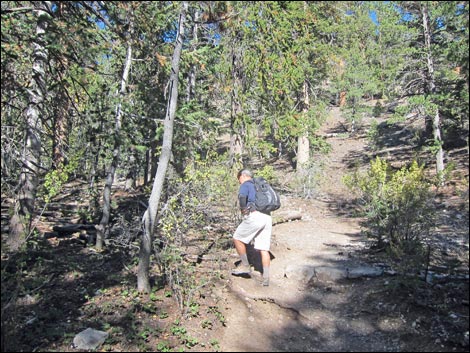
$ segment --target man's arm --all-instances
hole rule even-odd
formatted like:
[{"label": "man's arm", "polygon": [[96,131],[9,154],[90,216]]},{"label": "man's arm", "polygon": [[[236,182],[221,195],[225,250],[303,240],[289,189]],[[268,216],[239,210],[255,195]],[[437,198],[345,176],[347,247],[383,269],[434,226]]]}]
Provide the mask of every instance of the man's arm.
[{"label": "man's arm", "polygon": [[248,214],[250,211],[248,207],[247,209],[247,199],[248,199],[247,195],[239,194],[238,198],[241,212],[244,215]]}]

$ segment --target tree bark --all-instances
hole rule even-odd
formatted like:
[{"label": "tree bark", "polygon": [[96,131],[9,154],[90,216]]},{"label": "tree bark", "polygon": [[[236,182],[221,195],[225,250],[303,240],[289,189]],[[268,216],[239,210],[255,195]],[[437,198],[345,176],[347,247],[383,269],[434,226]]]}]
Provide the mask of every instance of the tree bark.
[{"label": "tree bark", "polygon": [[34,12],[37,16],[36,35],[33,45],[33,54],[32,77],[30,83],[30,88],[28,89],[29,99],[28,105],[25,111],[25,118],[26,122],[24,147],[22,159],[22,168],[19,179],[18,192],[15,202],[14,214],[10,221],[10,232],[7,241],[7,246],[14,251],[18,250],[24,243],[31,230],[31,222],[34,215],[36,194],[38,182],[38,176],[40,168],[41,136],[42,125],[40,115],[43,114],[43,104],[46,97],[47,90],[46,83],[46,67],[49,58],[45,38],[46,32],[51,16],[49,15],[51,2],[48,1],[44,2],[34,2]]},{"label": "tree bark", "polygon": [[184,34],[184,26],[188,4],[185,0],[181,6],[178,28],[178,34],[176,40],[175,47],[172,59],[170,81],[170,92],[164,124],[164,131],[161,154],[149,201],[148,207],[142,218],[143,228],[139,258],[139,263],[137,277],[138,292],[150,292],[151,288],[149,279],[150,257],[152,249],[152,243],[158,208],[165,178],[172,151],[173,130],[178,98],[178,79],[180,59],[182,50]]}]

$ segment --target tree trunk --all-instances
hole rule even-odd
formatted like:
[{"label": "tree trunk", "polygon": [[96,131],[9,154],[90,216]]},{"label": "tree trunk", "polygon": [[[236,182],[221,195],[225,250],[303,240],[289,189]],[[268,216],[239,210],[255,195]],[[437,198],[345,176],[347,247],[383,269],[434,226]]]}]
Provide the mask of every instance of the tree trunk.
[{"label": "tree trunk", "polygon": [[111,205],[111,190],[114,180],[116,170],[119,163],[121,140],[121,135],[122,99],[125,94],[132,58],[132,47],[129,40],[125,65],[121,81],[120,96],[120,101],[116,110],[115,122],[114,143],[113,157],[110,168],[108,173],[103,195],[103,209],[101,221],[97,229],[96,248],[98,251],[102,250],[105,232],[109,223]]},{"label": "tree trunk", "polygon": [[[427,57],[428,75],[427,84],[429,92],[432,96],[435,92],[436,86],[435,82],[434,67],[431,44],[431,36],[429,24],[429,20],[427,4],[422,5],[422,19],[423,23],[425,44],[427,52]],[[441,136],[440,125],[440,115],[438,106],[436,106],[434,116],[430,119],[432,119],[432,128],[434,140],[437,147],[436,156],[436,171],[439,178],[444,170],[444,152],[442,146],[443,145]]]},{"label": "tree trunk", "polygon": [[[186,102],[190,102],[194,97],[195,96],[196,82],[196,66],[193,62],[192,64],[191,62],[188,77],[187,89],[186,98]],[[191,41],[197,44],[198,46],[198,24],[194,22],[192,30],[192,35],[193,37]],[[199,11],[195,10],[194,17],[195,21],[199,21]]]},{"label": "tree trunk", "polygon": [[[59,169],[62,168],[66,161],[65,157],[68,143],[67,144],[68,136],[68,117],[70,104],[65,87],[60,87],[58,93],[56,97],[57,105],[54,111],[54,124],[53,149],[53,164],[55,169]],[[64,58],[63,61],[67,61]]]},{"label": "tree trunk", "polygon": [[308,136],[309,135],[305,134],[303,135],[298,137],[298,144],[297,157],[296,170],[297,172],[301,172],[305,170],[309,160],[309,148],[310,150]]},{"label": "tree trunk", "polygon": [[440,127],[440,115],[439,110],[440,109],[436,108],[436,112],[433,121],[433,133],[434,141],[438,144],[438,148],[436,152],[436,171],[438,175],[441,179],[442,176],[442,172],[444,171],[444,152],[442,146],[443,142],[442,141]]},{"label": "tree trunk", "polygon": [[[297,163],[296,168],[297,172],[301,172],[304,171],[309,161],[309,155],[310,147],[309,143],[308,132],[306,128],[305,131],[301,136],[298,137]],[[307,119],[306,115],[308,111],[309,107],[309,101],[308,86],[307,82],[304,82],[303,89],[303,100],[302,105],[303,119]]]},{"label": "tree trunk", "polygon": [[46,67],[48,60],[48,53],[45,38],[46,32],[50,18],[49,14],[50,10],[51,2],[34,2],[34,12],[37,17],[36,35],[33,45],[33,56],[32,77],[28,91],[29,95],[29,101],[25,113],[26,126],[24,147],[22,159],[22,168],[19,179],[18,192],[15,202],[14,214],[10,221],[10,231],[7,244],[11,250],[16,251],[22,246],[31,230],[31,222],[34,215],[34,207],[38,182],[38,175],[40,167],[41,138],[40,136],[42,128],[40,115],[43,114],[43,105],[46,95],[47,90],[46,83]]},{"label": "tree trunk", "polygon": [[164,124],[164,133],[163,137],[162,150],[147,209],[143,216],[143,231],[139,257],[139,264],[137,276],[137,284],[139,292],[150,292],[151,288],[149,279],[150,257],[152,249],[152,242],[159,203],[168,166],[171,155],[173,135],[173,130],[178,98],[178,81],[179,67],[184,35],[184,26],[188,3],[183,1],[179,19],[178,30],[171,66],[170,85],[170,94]]}]

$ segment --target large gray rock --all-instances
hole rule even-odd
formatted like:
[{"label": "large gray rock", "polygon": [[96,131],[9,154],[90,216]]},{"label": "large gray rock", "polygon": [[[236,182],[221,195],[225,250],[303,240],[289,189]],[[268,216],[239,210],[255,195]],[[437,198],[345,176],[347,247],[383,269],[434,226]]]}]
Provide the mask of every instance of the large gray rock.
[{"label": "large gray rock", "polygon": [[315,267],[315,275],[316,279],[322,282],[334,282],[342,279],[347,278],[348,273],[347,269],[340,267],[319,266],[321,267]]},{"label": "large gray rock", "polygon": [[365,265],[361,265],[356,267],[347,267],[339,265],[337,266],[315,266],[310,264],[300,265],[293,264],[286,266],[284,272],[284,276],[291,279],[306,283],[312,280],[316,280],[322,282],[334,282],[349,278],[351,279],[365,277],[377,277],[383,275],[383,269]]},{"label": "large gray rock", "polygon": [[87,329],[81,332],[74,337],[73,342],[74,347],[78,349],[84,349],[86,350],[95,349],[104,343],[104,342],[108,336],[107,332],[96,330],[91,328],[87,328]]},{"label": "large gray rock", "polygon": [[327,282],[333,282],[347,278],[352,279],[364,277],[377,277],[382,276],[384,272],[382,268],[378,268],[365,265],[355,267],[332,267],[324,266],[315,268],[315,276],[317,280]]},{"label": "large gray rock", "polygon": [[310,281],[315,274],[315,268],[311,265],[298,265],[292,264],[285,267],[284,272],[284,276],[287,278],[306,283]]}]

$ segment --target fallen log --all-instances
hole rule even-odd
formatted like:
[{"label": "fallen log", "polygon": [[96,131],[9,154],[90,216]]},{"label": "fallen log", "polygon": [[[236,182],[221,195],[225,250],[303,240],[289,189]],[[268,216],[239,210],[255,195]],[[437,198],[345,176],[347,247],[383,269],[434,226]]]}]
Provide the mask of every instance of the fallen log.
[{"label": "fallen log", "polygon": [[58,233],[61,234],[72,234],[84,230],[88,232],[96,232],[96,228],[95,225],[91,224],[68,224],[70,225],[59,226],[55,226],[53,227],[53,231]]}]

